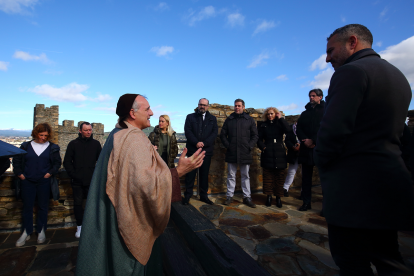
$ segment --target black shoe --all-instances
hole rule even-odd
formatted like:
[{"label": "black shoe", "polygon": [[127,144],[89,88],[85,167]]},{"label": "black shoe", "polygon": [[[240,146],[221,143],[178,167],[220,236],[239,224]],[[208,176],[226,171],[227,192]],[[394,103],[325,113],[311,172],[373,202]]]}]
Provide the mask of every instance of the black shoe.
[{"label": "black shoe", "polygon": [[281,198],[277,196],[276,199],[276,205],[278,208],[282,208],[282,205]]},{"label": "black shoe", "polygon": [[309,204],[303,204],[299,209],[299,211],[308,211],[306,210],[311,209],[311,203],[307,203]]},{"label": "black shoe", "polygon": [[214,205],[214,203],[207,197],[200,197],[200,201],[204,202],[210,205]]},{"label": "black shoe", "polygon": [[244,198],[243,201],[244,204],[252,208],[256,208],[256,205],[253,203],[251,198],[249,196],[248,198]]},{"label": "black shoe", "polygon": [[184,197],[182,200],[182,205],[189,205],[190,197]]},{"label": "black shoe", "polygon": [[284,197],[289,197],[289,195],[288,190],[284,189]]},{"label": "black shoe", "polygon": [[267,206],[271,206],[272,198],[272,196],[271,195],[267,195],[267,198],[265,204]]},{"label": "black shoe", "polygon": [[230,205],[233,201],[232,197],[230,197],[228,196],[223,204],[226,205]]}]

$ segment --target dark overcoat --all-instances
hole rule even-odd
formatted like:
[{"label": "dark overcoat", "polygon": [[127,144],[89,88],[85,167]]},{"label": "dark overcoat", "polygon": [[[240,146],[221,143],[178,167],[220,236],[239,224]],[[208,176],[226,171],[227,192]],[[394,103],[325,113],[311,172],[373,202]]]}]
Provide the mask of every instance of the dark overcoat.
[{"label": "dark overcoat", "polygon": [[196,146],[199,141],[204,143],[203,151],[206,151],[205,155],[212,156],[216,137],[217,137],[218,133],[218,129],[217,120],[215,116],[211,115],[208,111],[205,113],[205,117],[204,122],[202,114],[196,111],[195,113],[189,114],[187,115],[184,128],[187,141],[186,146],[188,150],[187,155],[191,156],[193,154],[199,149]]},{"label": "dark overcoat", "polygon": [[294,146],[298,143],[298,139],[296,134],[294,133],[293,129],[293,125],[290,125],[291,129],[290,131],[286,133],[285,141],[285,145],[286,145],[288,151],[287,156],[287,163],[291,164],[295,164],[298,158],[299,152],[294,150]]},{"label": "dark overcoat", "polygon": [[316,145],[317,139],[317,135],[324,112],[325,103],[322,99],[321,102],[314,107],[309,102],[305,107],[306,111],[303,111],[297,123],[296,133],[301,143],[298,160],[298,164],[314,165],[313,154],[313,148],[309,148],[304,145],[303,139],[312,139]]},{"label": "dark overcoat", "polygon": [[405,76],[395,67],[384,60],[372,49],[364,49],[350,56],[343,65],[337,69],[332,77],[326,101],[325,114],[322,120],[315,150],[315,162],[318,167],[324,194],[324,214],[328,223],[342,227],[374,229],[414,230],[414,209],[413,188],[410,176],[401,156],[400,143],[411,98],[411,88]]},{"label": "dark overcoat", "polygon": [[90,138],[83,138],[79,132],[79,137],[68,144],[64,158],[63,165],[68,174],[72,180],[72,184],[76,186],[89,186],[93,175],[96,163],[99,157],[100,153],[102,149],[100,142],[94,139],[93,138],[93,133]]},{"label": "dark overcoat", "polygon": [[267,120],[261,123],[258,127],[258,132],[259,138],[257,144],[260,150],[262,151],[261,156],[261,167],[266,168],[272,169],[276,168],[279,169],[283,169],[287,168],[287,162],[286,149],[283,142],[283,135],[291,131],[290,127],[284,118],[276,119],[274,120]]},{"label": "dark overcoat", "polygon": [[227,149],[226,153],[225,162],[231,163],[244,164],[251,164],[253,160],[251,152],[257,142],[258,138],[258,134],[256,124],[253,118],[246,113],[238,114],[234,112],[226,119],[224,123],[220,134],[220,138],[223,144]]}]

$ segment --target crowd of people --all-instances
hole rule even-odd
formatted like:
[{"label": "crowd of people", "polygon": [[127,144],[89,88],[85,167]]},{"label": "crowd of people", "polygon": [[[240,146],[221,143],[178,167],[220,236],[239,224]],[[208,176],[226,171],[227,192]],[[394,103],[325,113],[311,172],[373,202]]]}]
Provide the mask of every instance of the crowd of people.
[{"label": "crowd of people", "polygon": [[[336,30],[327,39],[327,61],[335,69],[325,101],[321,89],[313,89],[308,93],[309,101],[297,122],[290,126],[276,107],[270,107],[265,110],[261,122],[256,122],[245,110],[245,102],[241,99],[234,100],[234,112],[227,117],[219,134],[216,117],[209,113],[209,101],[205,98],[200,99],[194,113],[188,115],[184,126],[187,143],[176,167],[173,162],[178,153],[176,136],[168,116],[163,114],[153,132],[147,137],[142,130],[150,126],[149,120],[153,113],[146,98],[138,94],[125,94],[119,98],[116,111],[118,122],[102,149],[98,141],[93,139],[91,125],[86,122],[80,125],[79,138],[69,143],[63,164],[72,181],[77,228],[76,237],[81,237],[75,275],[163,275],[159,264],[162,256],[158,238],[168,223],[172,202],[180,201],[184,205],[188,205],[192,196],[196,172],[199,176],[200,200],[208,204],[214,204],[208,197],[208,176],[215,141],[218,134],[226,152],[227,173],[225,206],[232,203],[236,184],[236,171],[240,169],[243,203],[252,208],[256,207],[251,198],[249,170],[253,160],[251,151],[257,146],[261,151],[261,166],[263,170],[263,193],[267,195],[265,205],[270,207],[275,195],[275,206],[282,208],[282,196],[289,196],[289,189],[300,163],[302,167],[302,212],[311,209],[311,190],[314,167],[318,167],[323,193],[323,214],[327,221],[331,254],[342,275],[373,275],[371,263],[375,265],[379,275],[390,275],[401,270],[403,262],[398,246],[397,231],[402,230],[414,230],[414,206],[413,183],[408,169],[410,165],[407,156],[410,146],[409,132],[405,124],[412,91],[407,80],[399,70],[384,60],[372,49],[373,37],[367,27],[357,24],[350,24]],[[23,230],[15,246],[23,246],[33,232],[33,207],[37,196],[38,211],[36,227],[39,243],[44,243],[50,193],[55,200],[58,195],[56,175],[61,164],[59,147],[51,142],[53,131],[47,123],[37,125],[32,133],[33,141],[22,143],[21,148],[27,151],[27,155],[14,158],[14,172],[19,181],[17,187],[23,200]],[[185,175],[185,190],[182,198],[178,178]],[[88,199],[84,210],[82,204],[87,195]]]}]

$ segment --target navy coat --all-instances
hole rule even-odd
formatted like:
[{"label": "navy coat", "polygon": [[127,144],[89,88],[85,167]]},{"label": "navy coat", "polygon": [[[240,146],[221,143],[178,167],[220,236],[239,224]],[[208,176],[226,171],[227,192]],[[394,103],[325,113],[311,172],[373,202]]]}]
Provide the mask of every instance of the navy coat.
[{"label": "navy coat", "polygon": [[218,128],[217,121],[216,117],[212,115],[207,111],[205,115],[205,120],[202,119],[202,114],[197,112],[187,115],[184,128],[187,141],[186,146],[188,150],[187,156],[190,156],[195,153],[198,149],[196,145],[199,141],[204,143],[203,151],[206,151],[206,155],[209,156],[213,155],[213,151],[216,138],[218,134]]}]

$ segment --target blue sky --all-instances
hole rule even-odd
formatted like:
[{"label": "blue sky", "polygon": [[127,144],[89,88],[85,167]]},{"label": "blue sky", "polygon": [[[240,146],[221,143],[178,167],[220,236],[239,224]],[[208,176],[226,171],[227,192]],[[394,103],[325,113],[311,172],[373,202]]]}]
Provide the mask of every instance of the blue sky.
[{"label": "blue sky", "polygon": [[119,96],[125,93],[138,93],[146,95],[155,114],[151,122],[155,126],[161,113],[171,115],[173,129],[182,133],[186,115],[192,112],[200,98],[205,97],[212,103],[232,105],[235,98],[245,99],[246,107],[263,108],[276,105],[287,114],[298,114],[304,110],[308,91],[315,87],[322,88],[326,95],[333,69],[324,60],[326,38],[337,28],[350,23],[358,23],[367,26],[374,35],[374,49],[403,72],[414,88],[414,0],[398,1],[278,1],[146,1],[12,0],[0,0],[0,89],[2,102],[0,128],[31,129],[33,122],[33,108],[37,103],[60,106],[60,125],[63,119],[105,123],[105,130],[110,131],[116,123],[115,107]]}]

